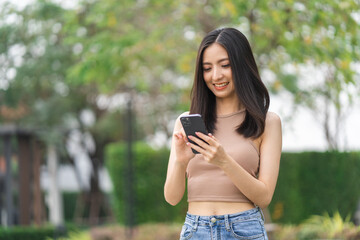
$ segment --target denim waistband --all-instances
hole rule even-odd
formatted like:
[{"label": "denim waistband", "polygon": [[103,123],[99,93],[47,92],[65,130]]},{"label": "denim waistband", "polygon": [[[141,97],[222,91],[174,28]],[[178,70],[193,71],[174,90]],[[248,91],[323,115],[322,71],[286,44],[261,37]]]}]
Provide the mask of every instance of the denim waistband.
[{"label": "denim waistband", "polygon": [[186,214],[185,223],[186,223],[193,226],[194,230],[196,230],[198,226],[215,225],[225,225],[226,229],[230,229],[230,223],[235,222],[245,221],[253,219],[258,219],[264,221],[264,217],[262,211],[259,207],[257,207],[252,209],[244,211],[238,213],[221,215],[215,215],[205,216],[195,215],[188,213]]}]

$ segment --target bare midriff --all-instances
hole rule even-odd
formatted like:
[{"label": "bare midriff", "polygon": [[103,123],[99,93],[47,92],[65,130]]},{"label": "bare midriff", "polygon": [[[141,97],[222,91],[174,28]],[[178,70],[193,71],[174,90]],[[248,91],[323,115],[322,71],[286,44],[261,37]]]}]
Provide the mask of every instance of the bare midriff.
[{"label": "bare midriff", "polygon": [[205,216],[220,215],[231,214],[238,213],[244,211],[249,210],[255,207],[254,204],[247,202],[189,202],[188,209],[188,213],[195,215]]}]

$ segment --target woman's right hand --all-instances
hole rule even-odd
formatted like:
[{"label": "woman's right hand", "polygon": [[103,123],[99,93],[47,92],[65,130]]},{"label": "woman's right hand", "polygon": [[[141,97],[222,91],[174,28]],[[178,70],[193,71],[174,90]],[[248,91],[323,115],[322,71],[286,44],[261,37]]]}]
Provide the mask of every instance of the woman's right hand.
[{"label": "woman's right hand", "polygon": [[186,167],[191,159],[195,156],[191,149],[192,148],[187,145],[188,140],[185,133],[183,129],[179,130],[181,131],[176,131],[173,135],[173,139],[175,142],[176,162],[183,164]]},{"label": "woman's right hand", "polygon": [[[179,201],[180,202],[184,194],[186,187],[186,170],[189,162],[195,155],[187,144],[188,141],[180,121],[180,117],[176,120],[173,133],[169,160],[166,181],[164,187],[164,194],[166,201],[172,205],[176,205]],[[188,113],[183,114],[189,114]]]}]

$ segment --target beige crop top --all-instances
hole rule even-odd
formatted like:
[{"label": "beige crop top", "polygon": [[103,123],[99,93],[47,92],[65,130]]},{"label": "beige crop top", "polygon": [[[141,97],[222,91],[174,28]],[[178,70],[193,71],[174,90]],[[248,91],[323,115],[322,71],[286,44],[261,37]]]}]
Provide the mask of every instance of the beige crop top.
[{"label": "beige crop top", "polygon": [[[218,167],[205,161],[201,154],[197,154],[189,163],[187,169],[187,174],[188,182],[187,186],[188,190],[188,202],[199,201],[210,201],[233,202],[251,202],[232,182],[228,176]],[[217,138],[224,148],[226,152],[254,177],[257,177],[259,166],[259,152],[251,140],[244,137],[235,131],[236,127],[244,120],[245,114],[245,110],[222,116],[218,116],[216,124],[216,130],[213,134]]]}]

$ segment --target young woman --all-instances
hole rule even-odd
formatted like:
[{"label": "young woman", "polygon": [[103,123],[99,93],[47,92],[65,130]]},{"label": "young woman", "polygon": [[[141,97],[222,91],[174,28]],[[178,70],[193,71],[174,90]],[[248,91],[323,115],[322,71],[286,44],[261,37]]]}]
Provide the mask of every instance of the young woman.
[{"label": "young woman", "polygon": [[[192,91],[190,113],[197,113],[202,115],[209,134],[198,133],[190,137],[198,146],[189,142],[183,130],[179,117],[175,124],[166,180],[164,191],[166,201],[172,205],[176,205],[182,198],[185,191],[187,177],[188,203],[188,211],[181,233],[180,239],[267,239],[261,208],[267,207],[271,200],[275,189],[278,175],[282,144],[281,122],[279,117],[274,113],[268,112],[269,104],[269,94],[260,77],[249,43],[244,35],[239,31],[233,28],[216,29],[207,34],[201,43],[198,52],[195,77]],[[191,148],[200,153],[194,154]]]}]

